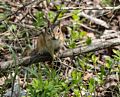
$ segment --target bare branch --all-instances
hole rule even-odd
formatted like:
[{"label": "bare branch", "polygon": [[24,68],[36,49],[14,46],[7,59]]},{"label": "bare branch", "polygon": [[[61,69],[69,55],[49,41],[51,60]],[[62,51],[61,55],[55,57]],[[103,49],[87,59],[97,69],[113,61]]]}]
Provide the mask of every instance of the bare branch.
[{"label": "bare branch", "polygon": [[[98,39],[94,40],[92,44],[87,46],[74,48],[75,49],[70,49],[65,51],[61,54],[58,56],[61,58],[69,57],[73,56],[77,56],[81,54],[90,52],[100,50],[106,48],[120,45],[120,39],[118,38],[114,38],[116,39],[111,39],[107,40],[103,39]],[[17,65],[22,66],[28,66],[34,63],[49,61],[51,60],[51,57],[49,56],[42,56],[39,54],[37,54],[34,56],[25,57],[22,59],[17,60]],[[1,72],[6,69],[8,68],[12,68],[15,67],[14,62],[14,60],[10,60],[12,61],[2,62],[0,64],[0,72]]]}]

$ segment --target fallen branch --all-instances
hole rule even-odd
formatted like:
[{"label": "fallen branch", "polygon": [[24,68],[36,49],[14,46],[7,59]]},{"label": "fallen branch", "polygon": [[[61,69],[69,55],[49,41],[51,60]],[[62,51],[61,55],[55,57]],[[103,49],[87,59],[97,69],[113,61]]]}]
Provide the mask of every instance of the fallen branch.
[{"label": "fallen branch", "polygon": [[99,8],[95,7],[97,8],[89,8],[77,7],[62,7],[61,10],[116,10],[120,9],[120,5],[119,5],[115,7],[109,7]]},{"label": "fallen branch", "polygon": [[79,13],[78,16],[80,16],[84,17],[93,22],[106,28],[109,28],[108,24],[104,21],[100,19],[94,17],[86,14],[83,12]]},{"label": "fallen branch", "polygon": [[108,40],[102,39],[97,39],[93,41],[95,42],[90,45],[82,47],[79,47],[74,49],[68,50],[62,53],[60,56],[62,58],[73,56],[76,56],[81,54],[90,52],[99,50],[104,49],[110,47],[116,46],[120,45],[120,39],[118,38],[116,39],[112,39]]},{"label": "fallen branch", "polygon": [[[86,46],[82,47],[78,47],[74,49],[70,49],[65,51],[61,54],[60,53],[59,57],[62,58],[68,57],[75,56],[85,53],[89,53],[88,52],[100,50],[106,48],[120,45],[120,39],[118,38],[114,38],[116,39],[111,39],[107,40],[103,39],[99,39],[93,40],[93,43],[92,41],[91,45]],[[23,59],[16,60],[16,64],[19,66],[28,66],[34,63],[42,62],[47,61],[49,60],[50,62],[51,58],[50,56],[42,56],[39,54],[34,55],[36,56],[32,56],[21,58]],[[1,72],[6,69],[15,67],[16,65],[15,66],[15,62],[14,60],[10,60],[12,61],[2,62],[0,64],[0,72]]]}]

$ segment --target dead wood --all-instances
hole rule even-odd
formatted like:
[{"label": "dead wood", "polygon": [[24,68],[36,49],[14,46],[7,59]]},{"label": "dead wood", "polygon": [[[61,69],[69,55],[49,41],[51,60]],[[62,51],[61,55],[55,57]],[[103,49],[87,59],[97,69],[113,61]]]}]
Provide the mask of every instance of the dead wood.
[{"label": "dead wood", "polygon": [[[107,40],[103,39],[97,39],[93,40],[91,44],[83,47],[79,47],[72,49],[67,50],[60,54],[59,57],[62,58],[74,56],[78,56],[78,55],[94,51],[100,50],[106,48],[120,45],[120,39],[118,38],[114,38],[116,39],[111,39]],[[16,62],[13,60],[8,61],[4,62],[1,62],[0,65],[0,72],[1,72],[9,68],[12,68],[18,65],[19,66],[28,66],[34,63],[49,61],[51,60],[51,57],[49,56],[42,56],[39,54],[35,54],[37,55],[26,57],[25,57],[21,59],[18,58],[16,61]]]}]

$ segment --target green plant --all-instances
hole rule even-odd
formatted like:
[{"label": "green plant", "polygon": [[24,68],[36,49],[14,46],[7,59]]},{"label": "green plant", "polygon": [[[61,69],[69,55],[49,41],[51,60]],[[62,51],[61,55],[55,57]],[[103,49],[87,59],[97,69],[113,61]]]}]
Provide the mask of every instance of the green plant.
[{"label": "green plant", "polygon": [[113,55],[114,59],[118,61],[120,60],[120,51],[118,50],[113,50],[113,51],[115,55]]},{"label": "green plant", "polygon": [[[33,79],[32,83],[28,85],[28,90],[27,88],[29,97],[59,97],[59,96],[63,90],[64,89],[63,86],[64,85],[63,82],[64,84],[63,80],[60,80],[59,76],[56,74],[55,69],[54,71],[53,69],[48,72],[50,73],[46,72],[47,73],[49,73],[44,76],[42,76],[42,75],[41,71],[40,73],[34,73],[36,77],[36,78]],[[33,69],[31,72],[33,73]],[[45,77],[46,75],[46,78],[43,78]]]},{"label": "green plant", "polygon": [[34,20],[35,20],[34,23],[35,27],[42,27],[47,24],[46,23],[46,22],[44,18],[44,13],[41,11],[37,11],[39,12],[36,12]]},{"label": "green plant", "polygon": [[102,0],[102,2],[101,0],[102,4],[107,5],[109,5],[110,7],[111,3],[112,0]]}]

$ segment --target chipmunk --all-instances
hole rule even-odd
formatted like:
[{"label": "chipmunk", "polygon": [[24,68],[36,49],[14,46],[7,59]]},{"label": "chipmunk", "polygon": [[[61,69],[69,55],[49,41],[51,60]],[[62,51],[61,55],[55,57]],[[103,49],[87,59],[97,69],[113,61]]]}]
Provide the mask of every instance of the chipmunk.
[{"label": "chipmunk", "polygon": [[36,52],[43,54],[49,53],[54,60],[55,55],[54,57],[55,51],[59,50],[59,47],[60,49],[63,45],[64,41],[64,36],[59,26],[56,26],[53,30],[53,32],[49,33],[46,32],[39,35],[37,40],[36,49],[35,47]]},{"label": "chipmunk", "polygon": [[29,47],[25,49],[22,55],[25,56],[33,56],[37,54],[41,54],[41,56],[42,56],[46,55],[45,56],[49,55],[48,57],[50,56],[51,57],[50,60],[52,57],[52,61],[54,59],[57,53],[56,53],[60,48],[65,49],[64,44],[65,37],[66,33],[63,29],[64,26],[57,26],[52,30],[53,31],[48,33],[47,31],[42,32],[38,37],[33,39],[34,45],[33,44],[33,48],[32,52],[30,47]]}]

